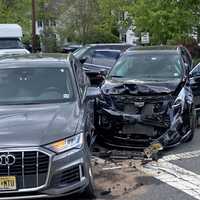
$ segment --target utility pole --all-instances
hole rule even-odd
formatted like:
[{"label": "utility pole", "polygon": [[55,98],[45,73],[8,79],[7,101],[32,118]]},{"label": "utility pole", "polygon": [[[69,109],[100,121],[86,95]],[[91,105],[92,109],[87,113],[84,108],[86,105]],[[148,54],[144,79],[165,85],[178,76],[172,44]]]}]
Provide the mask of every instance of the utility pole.
[{"label": "utility pole", "polygon": [[36,15],[35,4],[35,0],[32,0],[32,51],[33,53],[36,52]]}]

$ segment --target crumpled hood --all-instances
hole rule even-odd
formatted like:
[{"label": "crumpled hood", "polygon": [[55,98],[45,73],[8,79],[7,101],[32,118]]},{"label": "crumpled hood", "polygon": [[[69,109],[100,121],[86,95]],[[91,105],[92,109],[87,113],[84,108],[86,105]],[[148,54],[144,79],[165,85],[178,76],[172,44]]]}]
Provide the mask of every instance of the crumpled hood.
[{"label": "crumpled hood", "polygon": [[131,80],[111,79],[109,81],[109,79],[105,81],[101,88],[104,94],[110,95],[111,94],[124,94],[143,95],[148,95],[164,94],[168,94],[172,93],[176,91],[181,82],[181,80],[180,79],[176,79],[169,81],[147,81]]},{"label": "crumpled hood", "polygon": [[50,143],[70,136],[75,134],[80,114],[80,111],[77,103],[66,103],[62,104],[50,104],[16,106],[0,106],[0,147],[17,147],[38,146]]}]

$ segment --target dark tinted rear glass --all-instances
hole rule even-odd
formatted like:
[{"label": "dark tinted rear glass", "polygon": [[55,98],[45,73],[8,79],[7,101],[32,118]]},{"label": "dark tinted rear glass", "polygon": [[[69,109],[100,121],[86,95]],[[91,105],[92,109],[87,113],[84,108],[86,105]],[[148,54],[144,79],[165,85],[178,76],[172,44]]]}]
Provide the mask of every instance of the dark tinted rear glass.
[{"label": "dark tinted rear glass", "polygon": [[20,49],[24,48],[23,45],[19,39],[15,39],[9,38],[8,39],[4,38],[0,38],[0,49]]},{"label": "dark tinted rear glass", "polygon": [[95,51],[94,56],[92,57],[97,58],[101,59],[99,58],[106,59],[112,59],[117,60],[119,58],[120,54],[120,52],[110,51]]}]

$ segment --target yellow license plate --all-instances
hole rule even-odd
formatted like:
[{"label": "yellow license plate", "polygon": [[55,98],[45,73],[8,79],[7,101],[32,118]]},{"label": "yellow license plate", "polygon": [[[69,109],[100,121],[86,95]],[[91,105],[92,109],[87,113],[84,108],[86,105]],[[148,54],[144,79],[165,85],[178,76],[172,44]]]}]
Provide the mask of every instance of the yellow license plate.
[{"label": "yellow license plate", "polygon": [[16,177],[14,176],[0,176],[0,191],[12,190],[16,190],[17,189],[16,184]]}]

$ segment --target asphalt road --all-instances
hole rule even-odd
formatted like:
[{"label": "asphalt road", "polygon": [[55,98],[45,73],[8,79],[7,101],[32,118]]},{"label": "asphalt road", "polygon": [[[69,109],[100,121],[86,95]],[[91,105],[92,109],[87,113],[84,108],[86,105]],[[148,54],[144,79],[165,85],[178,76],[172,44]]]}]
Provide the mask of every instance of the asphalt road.
[{"label": "asphalt road", "polygon": [[[97,200],[106,200],[110,199],[119,200],[162,200],[160,199],[169,200],[189,200],[200,199],[200,129],[196,129],[194,140],[189,143],[183,144],[166,152],[163,158],[157,162],[151,162],[143,166],[139,161],[124,161],[120,163],[105,163],[103,160],[94,167],[97,190]],[[78,197],[72,197],[73,200],[79,200],[83,199],[81,195]],[[67,197],[66,200],[70,200]],[[60,199],[65,200],[65,198]]]}]

